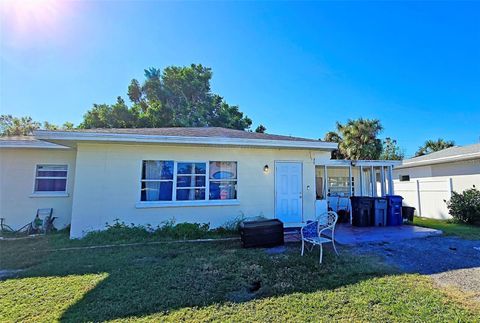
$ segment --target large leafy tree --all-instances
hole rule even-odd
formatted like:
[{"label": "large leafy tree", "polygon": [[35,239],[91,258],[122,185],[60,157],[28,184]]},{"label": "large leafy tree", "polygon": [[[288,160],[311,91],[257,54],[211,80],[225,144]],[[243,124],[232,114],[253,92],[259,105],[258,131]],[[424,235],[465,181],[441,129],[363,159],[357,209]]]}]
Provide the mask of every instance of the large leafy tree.
[{"label": "large leafy tree", "polygon": [[436,140],[429,140],[425,141],[424,145],[420,147],[419,148],[415,154],[415,156],[420,156],[445,149],[451,147],[455,145],[455,142],[450,140],[445,140],[441,138],[440,138]]},{"label": "large leafy tree", "polygon": [[186,127],[217,126],[245,130],[251,126],[252,121],[241,112],[238,106],[231,106],[219,95],[212,93],[210,83],[212,76],[211,68],[193,64],[185,67],[173,66],[168,67],[163,70],[151,68],[144,70],[145,79],[142,83],[134,78],[128,87],[128,96],[133,105],[129,107],[119,96],[115,105],[96,104],[84,115],[84,120],[80,126],[84,128],[123,128],[146,127]]},{"label": "large leafy tree", "polygon": [[0,115],[0,134],[3,136],[19,136],[32,134],[34,130],[41,128],[41,123],[33,120],[30,116],[20,117],[15,117],[11,115]]},{"label": "large leafy tree", "polygon": [[0,115],[0,136],[18,136],[31,135],[34,131],[39,129],[52,130],[58,130],[73,129],[74,127],[73,123],[66,122],[61,126],[56,125],[46,121],[43,124],[37,121],[35,121],[29,116],[20,117],[16,117],[11,115]]},{"label": "large leafy tree", "polygon": [[267,129],[264,125],[260,124],[255,130],[256,133],[265,133]]},{"label": "large leafy tree", "polygon": [[380,159],[385,160],[402,160],[404,157],[404,152],[398,145],[396,140],[389,137],[387,137],[383,142],[383,148],[382,152],[380,156]]},{"label": "large leafy tree", "polygon": [[342,158],[353,160],[368,159],[372,160],[379,159],[380,155],[382,152],[382,141],[377,137],[383,128],[379,120],[375,119],[368,119],[360,118],[356,120],[349,119],[344,125],[338,122],[336,123],[337,132],[328,132],[325,137],[325,140],[339,143],[339,150],[337,158]]}]

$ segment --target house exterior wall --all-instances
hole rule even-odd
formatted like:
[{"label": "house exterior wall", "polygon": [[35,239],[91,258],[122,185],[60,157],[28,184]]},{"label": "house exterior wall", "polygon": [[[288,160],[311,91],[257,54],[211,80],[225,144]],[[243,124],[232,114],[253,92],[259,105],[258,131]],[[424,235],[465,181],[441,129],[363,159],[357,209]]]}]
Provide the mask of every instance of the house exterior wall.
[{"label": "house exterior wall", "polygon": [[[75,150],[69,149],[13,148],[0,148],[0,217],[5,218],[5,223],[15,229],[19,228],[32,221],[38,208],[53,208],[53,215],[57,218],[54,223],[55,227],[59,229],[64,227],[70,223],[75,169],[75,158],[76,154]],[[67,183],[67,196],[35,196],[34,191],[35,172],[37,164],[68,164]]]},{"label": "house exterior wall", "polygon": [[[77,149],[77,157],[75,189],[75,196],[73,201],[71,238],[81,237],[88,231],[105,229],[106,223],[112,223],[117,219],[129,224],[156,226],[174,218],[177,223],[186,222],[209,223],[213,227],[224,225],[228,221],[241,217],[262,216],[272,219],[275,215],[274,170],[276,161],[300,161],[303,167],[303,220],[313,219],[315,215],[315,177],[314,158],[330,158],[330,152],[305,150],[283,149],[218,147],[205,146],[201,147],[162,145],[148,145],[104,144],[87,144],[79,143]],[[182,206],[139,208],[141,184],[141,166],[143,160],[206,161],[237,161],[238,183],[237,197],[238,205]],[[270,170],[267,174],[263,172],[264,165],[268,165]]]},{"label": "house exterior wall", "polygon": [[431,166],[421,166],[419,167],[414,167],[398,169],[394,168],[393,171],[393,175],[392,175],[394,180],[399,181],[399,177],[403,175],[409,175],[410,179],[431,177],[432,175],[432,170]]},{"label": "house exterior wall", "polygon": [[[428,166],[403,168],[394,170],[394,179],[395,193],[404,197],[404,204],[415,207],[417,214],[426,217],[441,219],[446,219],[451,218],[444,200],[449,200],[451,196],[451,191],[461,192],[475,185],[480,189],[480,158],[474,160],[462,161],[432,165]],[[399,181],[399,175],[410,175],[410,181]]]}]

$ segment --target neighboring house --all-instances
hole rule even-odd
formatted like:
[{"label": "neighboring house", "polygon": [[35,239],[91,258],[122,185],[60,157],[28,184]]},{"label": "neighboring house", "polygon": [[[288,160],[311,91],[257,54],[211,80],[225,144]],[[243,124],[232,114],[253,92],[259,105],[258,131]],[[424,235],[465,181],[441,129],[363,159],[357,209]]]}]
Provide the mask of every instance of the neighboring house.
[{"label": "neighboring house", "polygon": [[416,208],[417,215],[440,219],[446,219],[451,217],[448,212],[445,201],[450,199],[452,191],[461,192],[475,185],[480,189],[480,143],[461,147],[456,146],[422,156],[404,160],[402,164],[394,168],[394,185],[396,193],[404,197],[404,204],[412,206]]},{"label": "neighboring house", "polygon": [[238,218],[260,216],[280,219],[288,226],[299,226],[327,209],[327,203],[335,209],[351,195],[382,195],[393,193],[392,168],[396,162],[330,160],[332,150],[337,149],[337,144],[302,138],[250,132],[221,128],[200,128],[100,129],[65,131],[37,131],[34,138],[3,138],[0,153],[1,182],[0,189],[1,213],[8,224],[18,227],[32,220],[38,207],[53,207],[55,216],[59,217],[57,227],[71,223],[71,237],[77,238],[92,230],[101,230],[118,219],[128,224],[157,226],[166,221],[208,223],[214,228]]},{"label": "neighboring house", "polygon": [[5,218],[6,223],[12,227],[17,229],[32,221],[38,208],[54,208],[55,223],[56,227],[64,227],[71,222],[72,194],[73,196],[76,150],[47,142],[41,141],[29,136],[22,137],[0,137],[0,218]]}]

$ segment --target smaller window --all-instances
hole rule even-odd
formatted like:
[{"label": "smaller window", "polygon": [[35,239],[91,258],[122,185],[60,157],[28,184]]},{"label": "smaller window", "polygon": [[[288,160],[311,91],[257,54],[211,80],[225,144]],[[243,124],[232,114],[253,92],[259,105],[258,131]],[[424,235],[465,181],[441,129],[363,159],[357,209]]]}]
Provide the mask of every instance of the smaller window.
[{"label": "smaller window", "polygon": [[399,180],[402,181],[410,181],[410,176],[408,175],[399,175]]},{"label": "smaller window", "polygon": [[[354,180],[353,176],[350,183],[349,181],[349,177],[328,177],[328,196],[332,196],[349,197],[353,195],[354,195]],[[352,189],[350,192],[350,184],[351,182]]]},{"label": "smaller window", "polygon": [[209,164],[209,185],[210,189],[209,194],[209,200],[230,200],[237,199],[237,162],[229,161],[211,161]]},{"label": "smaller window", "polygon": [[181,162],[177,162],[176,193],[176,199],[180,201],[189,200],[205,200],[206,184],[206,163],[199,163]]},{"label": "smaller window", "polygon": [[35,186],[34,192],[66,192],[67,170],[68,165],[37,165],[36,169]]},{"label": "smaller window", "polygon": [[172,199],[174,161],[157,161],[145,160],[142,165],[142,176],[141,201],[171,201]]}]

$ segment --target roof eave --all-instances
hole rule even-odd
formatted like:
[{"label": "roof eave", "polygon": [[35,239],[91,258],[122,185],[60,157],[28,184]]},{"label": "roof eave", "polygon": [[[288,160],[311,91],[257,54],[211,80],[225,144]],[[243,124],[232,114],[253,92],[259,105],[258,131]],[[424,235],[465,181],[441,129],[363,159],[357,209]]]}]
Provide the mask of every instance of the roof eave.
[{"label": "roof eave", "polygon": [[414,167],[418,167],[431,165],[438,164],[453,162],[462,161],[480,158],[480,152],[476,153],[466,154],[461,155],[451,156],[440,158],[433,159],[429,160],[416,161],[408,162],[404,162],[396,168],[399,169]]},{"label": "roof eave", "polygon": [[348,166],[357,167],[372,167],[391,166],[395,166],[400,165],[401,161],[395,160],[362,160],[332,159],[327,160],[325,159],[315,159],[315,165],[320,166],[328,166],[332,167],[339,166],[350,167]]},{"label": "roof eave", "polygon": [[56,142],[61,141],[86,142],[124,142],[173,144],[192,145],[214,145],[252,147],[287,148],[302,149],[314,149],[327,150],[331,151],[337,149],[337,144],[328,142],[281,140],[253,139],[221,137],[199,137],[177,136],[146,135],[134,134],[128,134],[96,133],[94,132],[88,133],[53,131],[40,130],[33,133],[37,139]]}]

